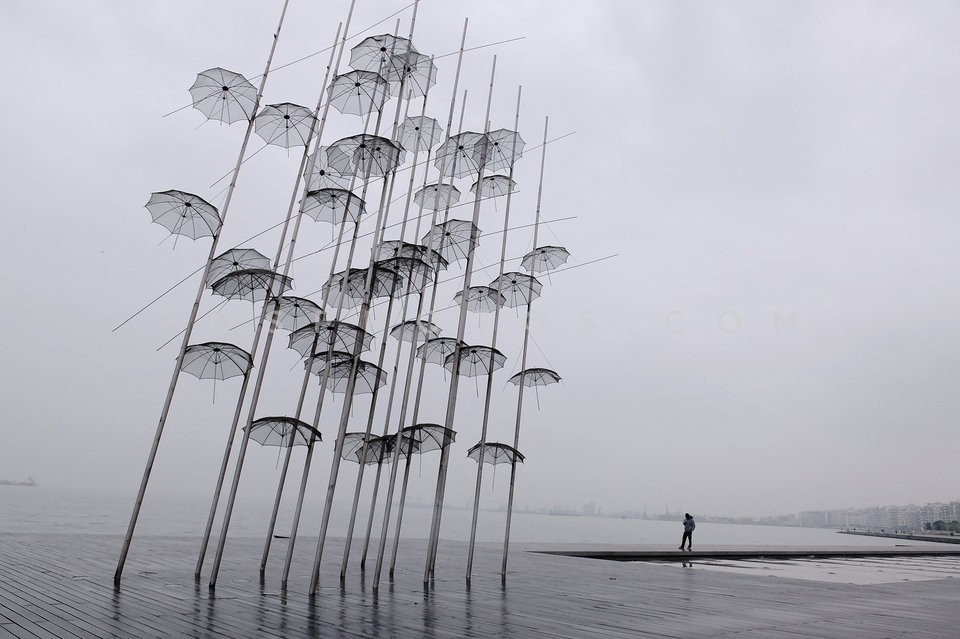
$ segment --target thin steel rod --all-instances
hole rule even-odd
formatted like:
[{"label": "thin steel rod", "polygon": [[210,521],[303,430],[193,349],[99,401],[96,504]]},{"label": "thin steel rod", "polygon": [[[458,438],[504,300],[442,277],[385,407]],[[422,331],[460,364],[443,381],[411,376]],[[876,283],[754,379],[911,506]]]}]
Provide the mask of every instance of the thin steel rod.
[{"label": "thin steel rod", "polygon": [[[330,100],[325,100],[330,71],[338,67],[341,58],[333,59],[338,50],[342,54],[343,48],[337,46],[342,25],[337,30],[317,104],[317,113],[324,104],[320,130],[317,135],[312,159],[306,173],[307,177],[301,196],[301,206],[298,215],[299,220],[306,202],[306,195],[310,190],[310,180],[320,154],[320,144],[324,127],[329,112]],[[271,512],[260,565],[260,575],[263,579],[272,541],[286,477],[292,454],[292,446],[285,452],[284,461],[278,481],[274,504]],[[295,418],[299,420],[306,394],[310,373],[309,368],[304,376],[298,399]],[[289,269],[293,259],[292,245],[285,268]],[[352,14],[354,3],[352,2],[348,13],[347,28]],[[293,198],[301,191],[295,187]],[[312,454],[312,447],[308,445],[308,454]],[[333,257],[333,265],[336,261],[337,251]],[[315,342],[311,349],[311,355],[315,349]]]},{"label": "thin steel rod", "polygon": [[[264,345],[245,422],[230,492],[223,516],[217,548],[208,585],[211,589],[215,588],[241,476],[246,452],[250,437],[250,430],[255,417],[278,321],[280,304],[280,291],[264,300],[264,308],[272,304],[270,325]],[[308,179],[304,180],[303,189],[295,188],[291,198],[291,206],[295,201],[297,192],[302,190],[299,208],[288,246],[281,281],[288,275],[307,201],[306,194],[309,190],[310,181],[319,153],[320,142],[328,115],[331,102],[323,86],[318,104],[323,104],[323,113],[321,117],[318,132],[314,142],[314,151],[307,168]],[[338,57],[334,71],[339,67],[340,58]],[[352,0],[350,7],[351,16],[354,5]],[[328,65],[327,77],[331,70]]]},{"label": "thin steel rod", "polygon": [[[411,459],[409,455],[405,461],[404,477],[399,500],[389,575],[393,577],[399,547],[406,493],[408,486]],[[420,363],[411,423],[417,425],[425,375],[426,360],[422,359]],[[440,273],[438,269],[434,275],[427,321],[432,323],[434,315]],[[447,130],[447,142],[453,134],[452,127],[452,119],[455,108],[456,92],[456,86],[452,94],[450,111],[448,115]],[[462,131],[468,92],[464,90],[457,130]],[[401,425],[405,423],[405,415],[409,390],[409,385],[402,404],[400,420]],[[441,184],[446,168],[446,154],[441,160],[441,164],[438,183]],[[444,223],[448,222],[451,203],[448,198],[444,208]],[[432,223],[435,227],[438,209],[434,207],[432,218]],[[465,19],[461,48],[466,37],[467,23]],[[457,156],[454,155],[451,171],[451,176],[455,171]],[[459,79],[461,56],[458,60],[457,76]],[[423,309],[418,309],[418,318],[421,313]],[[375,579],[375,587],[379,584]],[[391,498],[387,503],[393,503]]]},{"label": "thin steel rod", "polygon": [[258,110],[279,38],[289,0],[284,0],[278,24],[273,36],[271,46],[255,100],[253,110],[248,122],[234,171],[220,215],[221,225],[212,240],[208,257],[187,323],[152,445],[148,457],[115,572],[114,579],[115,585],[119,585],[145,493],[156,457],[160,441],[175,391],[180,371],[206,284],[210,266],[216,252],[235,189],[238,176],[254,125],[254,116]]},{"label": "thin steel rod", "polygon": [[[382,460],[378,460],[378,464],[376,473],[360,563],[361,571],[364,570],[370,542],[377,503],[378,493],[382,469]],[[399,337],[391,377],[383,430],[383,438],[388,434],[390,425],[396,390],[398,386],[400,361],[402,352],[403,340]],[[414,194],[416,171],[410,173],[399,238],[402,246],[406,232],[411,201]],[[413,283],[412,278],[408,280],[400,316],[401,323],[407,321],[409,308],[409,297]],[[421,198],[418,208],[413,236],[415,244],[420,235],[423,208],[425,199]],[[419,333],[419,321],[415,324],[411,342],[411,352],[415,352]],[[419,320],[419,310],[422,308],[424,292],[427,283],[423,282],[418,293],[418,314],[415,319]],[[423,96],[420,118],[424,118],[429,94],[429,88]],[[414,151],[413,163],[416,167],[421,145],[417,142]],[[392,463],[397,464],[397,440],[395,444]],[[423,181],[425,187],[429,171],[425,169]],[[432,150],[428,148],[427,153],[428,163],[432,154]],[[402,420],[398,427],[398,433],[402,431]],[[436,262],[435,273],[441,264]],[[387,494],[392,498],[392,490]],[[385,505],[385,514],[389,507]],[[409,374],[407,378],[409,385]]]},{"label": "thin steel rod", "polygon": [[[446,478],[449,460],[449,445],[442,447],[433,511],[433,518],[428,545],[428,552],[424,567],[423,582],[427,583],[433,570],[439,537]],[[461,344],[464,338],[467,313],[467,295],[463,295],[461,302],[455,347],[452,354],[453,360],[444,425],[446,429],[453,430],[458,392]],[[472,219],[472,227],[462,290],[468,290],[470,286],[478,236],[478,225],[481,199],[481,189],[477,188]],[[494,55],[492,65],[486,110],[484,117],[484,135],[489,131],[489,118],[492,101],[497,59]],[[477,184],[482,183],[486,157],[477,172]],[[445,430],[444,437],[446,444],[447,434]]]},{"label": "thin steel rod", "polygon": [[[311,596],[315,595],[323,549],[332,509],[332,504],[341,458],[343,439],[346,429],[346,420],[342,417],[334,447],[334,451],[321,521],[321,527],[314,559],[309,592]],[[362,339],[356,343],[344,401],[344,414],[348,420],[356,378],[356,371],[359,359],[359,350],[362,346]],[[348,273],[351,267],[360,227],[360,218],[356,222],[350,244],[344,275]],[[371,154],[364,173],[364,187],[361,199],[365,199],[366,191],[370,183],[373,158]],[[377,109],[377,118],[374,130],[374,135],[378,134],[382,120],[384,104]],[[375,229],[379,231],[383,209],[383,202],[381,198]],[[318,425],[322,403],[322,398],[318,403],[314,419],[315,427]],[[371,270],[368,268],[364,297],[368,296]],[[337,312],[337,320],[340,316],[344,295],[339,295],[340,301]],[[375,247],[378,242],[375,232],[372,246]],[[364,324],[357,323],[362,329]]]},{"label": "thin steel rod", "polygon": [[[240,420],[250,378],[249,370],[244,377],[237,401],[233,418],[229,427],[217,482],[212,499],[195,569],[195,580],[199,581],[219,503],[237,428]],[[304,148],[278,244],[272,266],[275,272],[279,270],[290,222],[293,218],[293,212],[302,177],[305,168],[309,170],[313,166],[308,167],[309,141]],[[268,300],[265,300],[256,326],[250,354],[256,356],[263,328],[269,308]],[[323,126],[322,123],[318,131],[311,131],[311,141],[319,141]],[[318,102],[314,115],[315,123],[323,102]],[[338,28],[334,42],[338,40],[342,23]],[[327,73],[329,76],[329,63]]]},{"label": "thin steel rod", "polygon": [[[484,447],[488,428],[492,395],[494,371],[494,355],[497,344],[501,305],[497,304],[494,312],[492,336],[490,345],[491,351],[486,382],[484,405],[479,445],[481,454],[478,460],[475,487],[466,570],[466,580],[468,584],[471,580],[472,572],[483,470]],[[493,280],[498,282],[504,273],[513,189],[512,188],[516,155],[516,145],[512,145],[511,154],[511,160],[508,175],[508,188],[504,216],[504,229],[502,235],[501,249],[497,279]],[[518,87],[517,94],[517,101],[514,125],[514,132],[518,132],[522,87]]]},{"label": "thin steel rod", "polygon": [[[376,255],[386,227],[395,175],[395,166],[389,176],[385,176],[379,202],[376,232],[372,239],[369,264],[366,271],[364,293],[357,325],[365,330],[371,302],[373,277],[376,267]],[[349,520],[340,572],[340,582],[344,582],[352,539],[363,476],[369,436],[377,400],[380,374],[378,370],[370,404],[368,421],[361,449],[354,497]],[[360,353],[359,342],[354,349],[338,431],[338,442],[342,442],[346,432],[352,406]],[[393,122],[391,139],[396,139],[402,108],[405,102],[402,98],[407,76],[403,75],[401,79]],[[328,525],[337,478],[332,469],[324,512],[324,523]],[[319,565],[320,551],[326,532],[326,526],[318,545],[318,554],[315,561],[311,584],[311,595],[315,594],[315,582],[319,577]],[[394,298],[392,289],[387,310],[387,323],[391,314]],[[386,348],[384,344],[380,350],[378,369],[382,367]],[[415,26],[417,10],[416,4],[411,21],[410,40]],[[336,468],[338,474],[339,467],[337,463]]]},{"label": "thin steel rod", "polygon": [[[531,279],[529,299],[526,311],[524,338],[521,357],[521,382],[518,386],[519,389],[513,446],[514,450],[518,450],[524,390],[523,373],[526,367],[530,331],[533,279]],[[515,457],[511,462],[511,469],[503,551],[501,571],[501,578],[505,580],[506,576],[513,502],[515,491],[516,469],[517,463]],[[546,152],[546,145],[544,145],[541,154],[541,162],[533,236],[533,249],[537,248],[538,235]],[[549,118],[546,116],[544,126],[544,140],[546,140],[549,122]]]}]

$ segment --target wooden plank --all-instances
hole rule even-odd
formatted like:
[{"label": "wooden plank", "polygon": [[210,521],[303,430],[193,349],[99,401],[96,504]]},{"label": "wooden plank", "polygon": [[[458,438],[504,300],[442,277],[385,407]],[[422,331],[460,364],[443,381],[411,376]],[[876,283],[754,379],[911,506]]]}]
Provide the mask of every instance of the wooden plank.
[{"label": "wooden plank", "polygon": [[[112,570],[120,540],[109,536],[0,536],[0,637],[177,637],[202,635],[217,638],[309,636],[392,637],[536,636],[563,639],[636,637],[704,637],[744,635],[779,638],[908,636],[926,639],[943,636],[943,629],[960,624],[960,614],[954,611],[960,580],[951,578],[960,562],[938,558],[874,559],[870,562],[895,562],[896,571],[917,564],[934,580],[861,586],[683,568],[674,564],[634,564],[522,552],[513,553],[506,585],[499,578],[499,544],[477,548],[474,579],[468,590],[463,578],[465,544],[441,543],[437,578],[425,592],[420,581],[424,543],[405,540],[396,581],[375,593],[353,564],[342,590],[337,576],[341,542],[330,541],[323,565],[320,594],[312,599],[306,593],[314,543],[300,540],[290,587],[284,594],[277,584],[282,561],[272,559],[264,585],[258,583],[257,566],[261,540],[237,539],[229,543],[216,593],[192,582],[196,539],[138,538],[120,592],[112,590]],[[830,569],[843,570],[845,565],[839,560]]]}]

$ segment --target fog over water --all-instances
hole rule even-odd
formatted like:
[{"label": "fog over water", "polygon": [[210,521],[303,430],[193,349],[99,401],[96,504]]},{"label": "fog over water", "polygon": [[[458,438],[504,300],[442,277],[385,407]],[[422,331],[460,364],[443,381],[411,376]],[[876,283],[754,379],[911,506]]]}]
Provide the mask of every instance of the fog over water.
[{"label": "fog over water", "polygon": [[[534,305],[529,365],[555,368],[564,381],[526,394],[516,501],[520,508],[562,507],[726,515],[778,515],[813,509],[960,500],[953,462],[960,443],[960,285],[960,192],[955,174],[960,162],[960,5],[953,2],[711,1],[569,2],[423,0],[412,40],[420,51],[441,56],[458,50],[464,17],[470,17],[467,46],[524,39],[466,53],[460,87],[468,91],[464,129],[481,130],[493,54],[498,57],[490,125],[512,128],[518,84],[523,87],[519,129],[530,149],[518,164],[512,217],[532,223],[545,115],[555,142],[548,145],[541,215],[548,219],[575,218],[544,227],[539,242],[566,246],[580,267],[544,278],[544,294]],[[157,349],[183,328],[197,285],[196,276],[115,332],[111,329],[203,264],[210,240],[170,239],[143,207],[151,192],[182,188],[222,205],[223,190],[243,137],[243,124],[218,125],[189,107],[188,88],[201,70],[219,65],[255,78],[263,68],[282,3],[180,0],[7,2],[0,28],[7,98],[2,133],[4,295],[1,480],[36,479],[42,487],[114,491],[132,505],[180,342]],[[240,378],[213,384],[186,376],[180,380],[145,503],[144,517],[163,518],[175,494],[203,504],[211,495]],[[317,103],[328,53],[283,66],[329,46],[349,3],[291,1],[263,102]],[[269,147],[245,162],[221,241],[224,250],[282,221],[296,174],[300,151]],[[476,465],[464,456],[478,438],[484,383],[465,378],[461,386],[446,502],[459,509],[471,503]],[[496,378],[489,439],[512,443],[516,389],[505,380],[519,369],[524,310],[503,311],[499,344],[509,361]],[[292,412],[303,368],[281,334],[273,351],[258,415]],[[200,321],[191,341],[223,340],[249,348],[254,310],[246,302],[229,302]],[[256,446],[248,453],[239,502],[252,513],[275,491],[278,452]],[[483,204],[480,284],[495,277],[503,204]],[[316,509],[327,478],[340,403],[322,421],[310,487]],[[293,262],[294,295],[318,291],[329,272],[330,251]],[[426,112],[446,123],[456,56],[437,57],[439,75]],[[447,388],[445,372],[432,366],[422,421],[442,421]],[[411,500],[432,500],[437,452],[413,462]],[[494,509],[506,502],[509,468],[484,471],[481,506]],[[359,1],[353,34],[404,8],[407,3]],[[330,242],[330,226],[308,222],[296,244],[299,257]],[[359,117],[330,115],[329,141],[362,130]],[[492,316],[468,316],[466,341],[489,341]],[[517,258],[532,247],[529,229],[510,234],[508,255]],[[276,229],[246,244],[272,257],[280,234]],[[350,430],[364,428],[367,396],[355,402]],[[443,310],[435,320],[449,336],[456,330],[456,310]],[[357,466],[344,464],[338,497],[352,490]],[[402,35],[409,30],[410,8],[399,14]],[[376,308],[370,324],[382,327],[385,308]],[[394,17],[369,32],[394,32]],[[207,294],[201,313],[219,302]]]}]

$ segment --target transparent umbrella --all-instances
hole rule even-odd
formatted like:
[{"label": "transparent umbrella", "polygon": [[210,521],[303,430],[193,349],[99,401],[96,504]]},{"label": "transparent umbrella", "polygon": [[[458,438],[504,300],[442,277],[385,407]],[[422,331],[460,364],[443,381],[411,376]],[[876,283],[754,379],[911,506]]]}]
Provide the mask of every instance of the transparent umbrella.
[{"label": "transparent umbrella", "polygon": [[470,192],[476,194],[479,188],[481,198],[492,198],[506,196],[508,193],[517,191],[517,183],[505,175],[492,175],[484,177],[480,182],[475,182],[471,187]]},{"label": "transparent umbrella", "polygon": [[150,213],[153,221],[167,229],[174,235],[181,235],[194,239],[206,236],[215,237],[221,228],[221,220],[216,208],[199,196],[178,190],[169,190],[152,193],[145,206]]},{"label": "transparent umbrella", "polygon": [[391,328],[390,335],[400,341],[413,342],[416,334],[416,342],[419,343],[438,337],[442,332],[440,328],[431,322],[424,320],[406,320]]},{"label": "transparent umbrella", "polygon": [[244,429],[249,431],[249,438],[265,446],[289,447],[298,445],[308,446],[312,440],[321,441],[321,433],[307,423],[295,418],[284,416],[271,416],[257,419]]},{"label": "transparent umbrella", "polygon": [[257,88],[240,74],[217,67],[200,72],[189,90],[193,107],[200,111],[209,119],[218,120],[229,124],[237,121],[253,119],[257,97]]},{"label": "transparent umbrella", "polygon": [[231,300],[240,299],[255,302],[277,296],[293,287],[293,279],[268,269],[244,269],[230,273],[210,285],[214,293]]},{"label": "transparent umbrella", "polygon": [[308,145],[315,128],[316,120],[313,114],[308,108],[287,102],[263,107],[254,119],[255,131],[267,144],[289,148]]},{"label": "transparent umbrella", "polygon": [[414,116],[405,118],[397,133],[397,139],[405,149],[411,150],[417,147],[424,151],[433,147],[442,138],[443,130],[435,119],[425,116]]},{"label": "transparent umbrella", "polygon": [[536,248],[528,253],[522,258],[521,265],[527,271],[534,274],[550,271],[566,263],[570,254],[564,247],[556,246],[543,246]]},{"label": "transparent umbrella", "polygon": [[498,290],[505,298],[505,306],[512,308],[528,304],[539,297],[542,290],[542,285],[534,276],[518,272],[507,272],[495,279],[489,286]]},{"label": "transparent umbrella", "polygon": [[[459,375],[463,376],[472,377],[488,374],[501,368],[506,363],[506,357],[497,349],[485,346],[463,346],[459,352],[459,364],[456,368]],[[457,360],[457,353],[451,353],[444,360],[444,367],[453,373]]]},{"label": "transparent umbrella", "polygon": [[[373,363],[358,359],[357,366],[354,394],[373,393],[374,389],[382,387],[387,383],[387,373]],[[336,393],[346,393],[348,388],[350,370],[353,365],[353,361],[346,361],[329,365],[329,378],[327,390]]]},{"label": "transparent umbrella", "polygon": [[426,185],[415,193],[414,200],[417,204],[429,210],[441,210],[451,206],[459,201],[460,197],[460,192],[456,187],[451,184],[441,183]]},{"label": "transparent umbrella", "polygon": [[364,115],[375,110],[380,109],[390,96],[390,86],[388,81],[380,75],[372,71],[355,70],[335,77],[328,88],[328,94],[331,105],[343,114]]},{"label": "transparent umbrella", "polygon": [[451,176],[460,178],[476,174],[485,163],[488,142],[486,134],[467,131],[451,136],[438,150],[436,154],[435,166],[444,171],[443,177]]},{"label": "transparent umbrella", "polygon": [[208,270],[207,285],[210,286],[219,279],[232,272],[248,269],[269,269],[271,260],[254,249],[244,248],[233,248],[212,259]]},{"label": "transparent umbrella", "polygon": [[246,375],[252,366],[252,357],[248,352],[230,343],[216,342],[208,342],[186,346],[180,370],[188,373],[200,379],[214,379],[213,399],[215,402],[216,382],[242,375]]},{"label": "transparent umbrella", "polygon": [[507,129],[499,129],[487,132],[486,162],[484,167],[492,172],[509,170],[514,162],[521,157],[525,143],[517,132]]},{"label": "transparent umbrella", "polygon": [[310,155],[304,170],[304,176],[310,190],[314,190],[331,187],[346,189],[350,182],[349,176],[345,176],[338,170],[330,165],[326,147],[320,147],[317,151]]},{"label": "transparent umbrella", "polygon": [[345,176],[376,177],[384,176],[394,170],[402,164],[404,155],[403,149],[386,138],[367,134],[359,134],[337,140],[327,147],[327,155],[330,166],[338,173]]},{"label": "transparent umbrella", "polygon": [[[486,286],[473,286],[466,290],[466,307],[468,311],[480,313],[483,312],[493,312],[498,306],[502,306],[505,301],[504,296],[496,289]],[[464,297],[464,290],[455,294],[454,298],[455,304],[461,304]]]},{"label": "transparent umbrella", "polygon": [[308,299],[294,296],[281,296],[279,300],[278,319],[277,327],[283,330],[295,331],[305,326],[311,325],[324,319],[324,313],[318,304]]},{"label": "transparent umbrella", "polygon": [[358,326],[346,322],[333,320],[323,320],[296,330],[289,335],[288,347],[298,352],[303,357],[310,357],[313,353],[315,343],[317,354],[331,350],[353,353],[359,342],[361,350],[370,350],[375,336]]},{"label": "transparent umbrella", "polygon": [[438,252],[448,262],[466,259],[469,254],[479,243],[480,230],[472,222],[461,220],[453,219],[433,226],[422,239],[423,244]]},{"label": "transparent umbrella", "polygon": [[311,191],[306,194],[306,201],[302,211],[318,222],[325,222],[333,224],[342,224],[348,219],[354,222],[358,221],[361,216],[365,214],[365,203],[360,197],[345,189],[330,187]]}]

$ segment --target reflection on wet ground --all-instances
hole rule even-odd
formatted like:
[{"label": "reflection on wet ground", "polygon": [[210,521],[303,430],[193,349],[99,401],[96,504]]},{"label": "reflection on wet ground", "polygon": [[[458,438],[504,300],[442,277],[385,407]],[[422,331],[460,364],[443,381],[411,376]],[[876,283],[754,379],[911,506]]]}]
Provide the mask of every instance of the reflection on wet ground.
[{"label": "reflection on wet ground", "polygon": [[925,581],[954,578],[960,578],[960,557],[891,557],[883,558],[794,559],[790,560],[705,560],[661,563],[685,569],[692,569],[739,574],[825,582],[865,585],[871,585],[912,581]]}]

